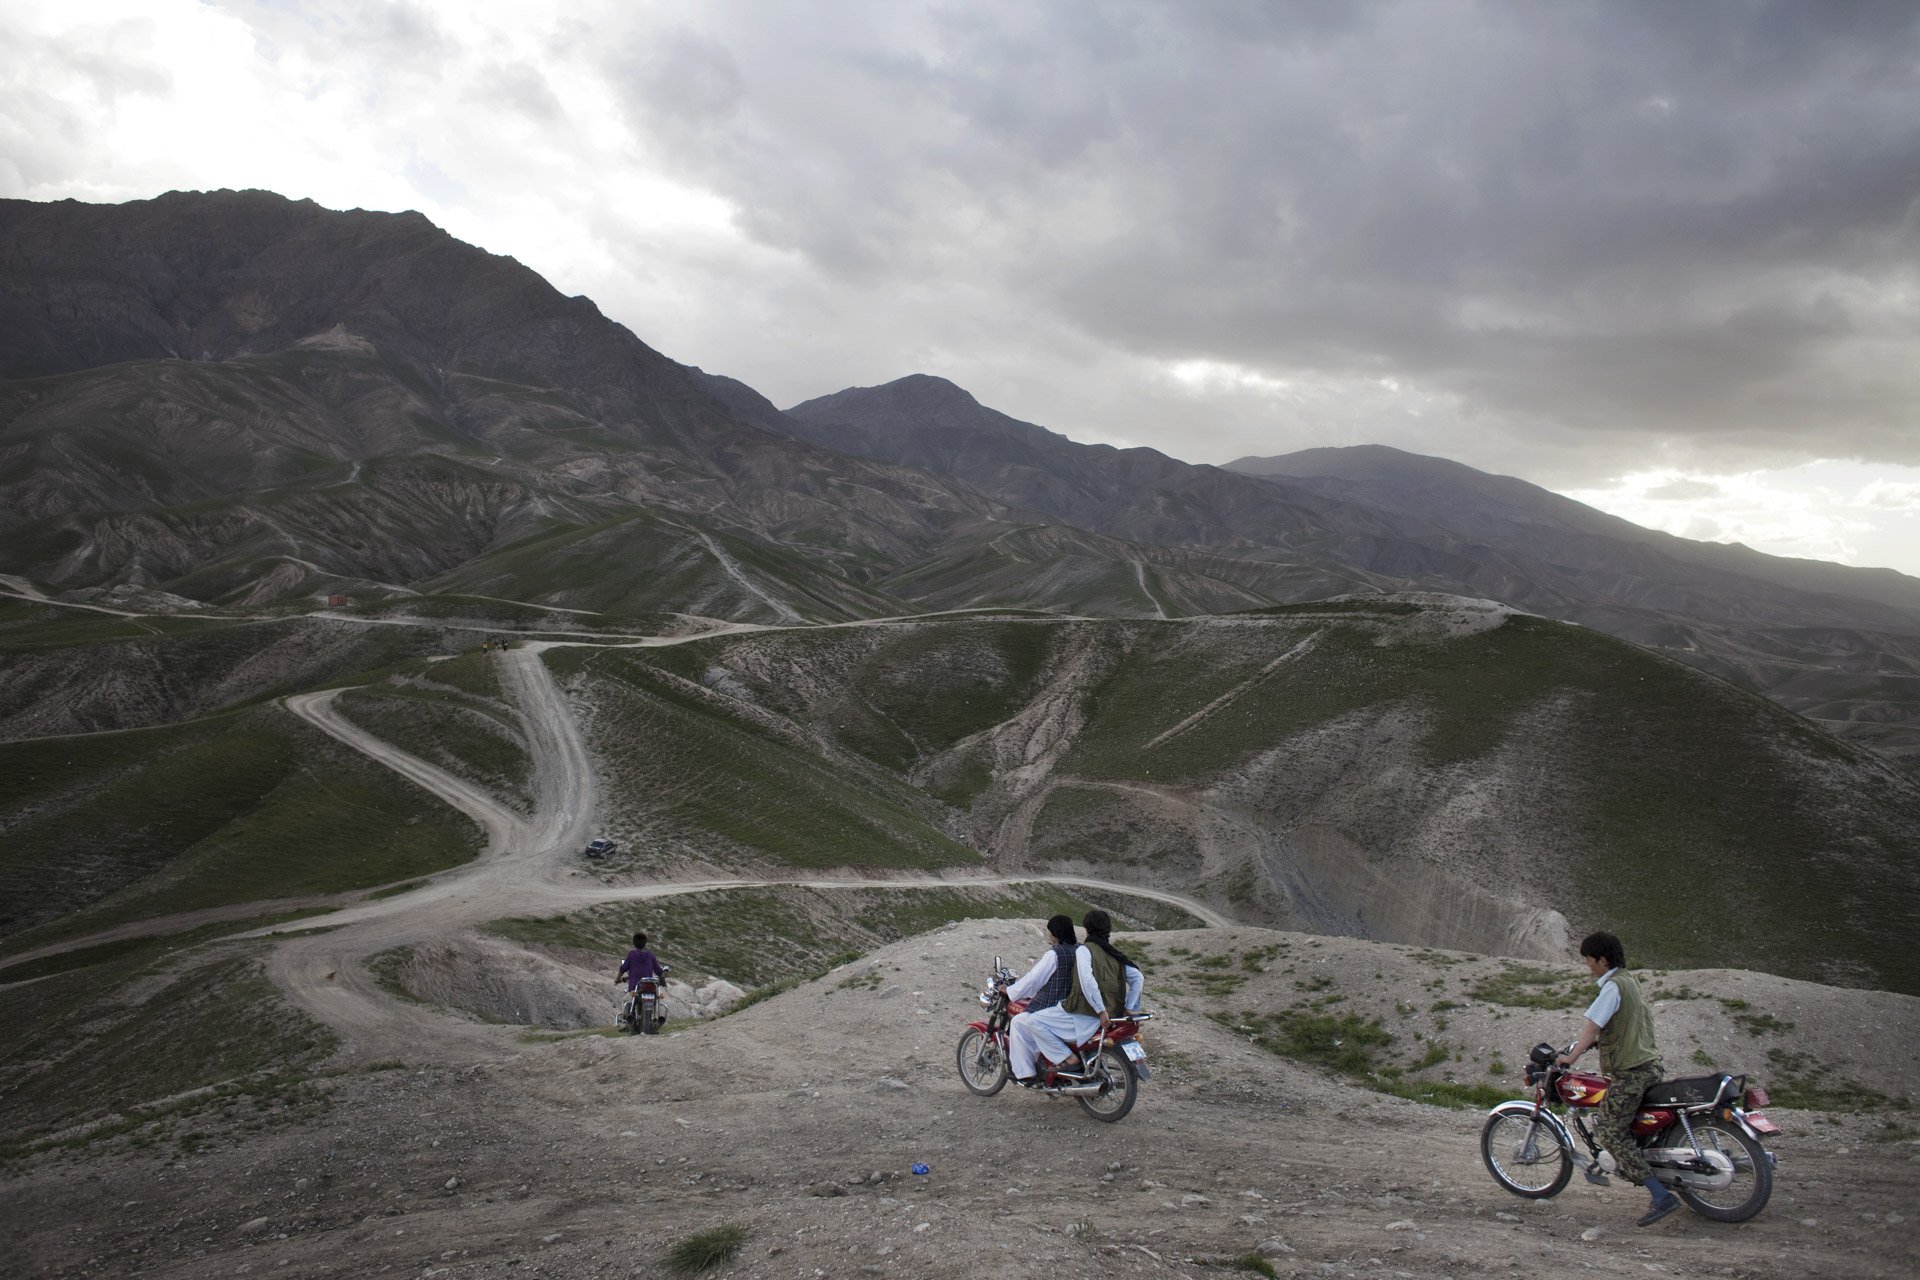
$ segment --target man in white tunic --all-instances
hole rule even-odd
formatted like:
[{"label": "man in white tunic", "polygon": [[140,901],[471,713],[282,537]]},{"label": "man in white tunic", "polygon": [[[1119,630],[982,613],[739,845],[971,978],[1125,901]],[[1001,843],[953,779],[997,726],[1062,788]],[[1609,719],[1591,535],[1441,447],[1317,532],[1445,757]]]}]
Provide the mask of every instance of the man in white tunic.
[{"label": "man in white tunic", "polygon": [[1054,945],[1043,954],[1029,971],[1007,989],[1010,1000],[1027,1002],[1027,1010],[1014,1016],[1009,1027],[1009,1058],[1013,1075],[1021,1084],[1029,1083],[1035,1074],[1036,1045],[1030,1029],[1030,1019],[1040,1011],[1056,1006],[1065,997],[1073,977],[1076,950],[1074,927],[1068,915],[1056,914],[1046,924]]},{"label": "man in white tunic", "polygon": [[1137,1007],[1143,985],[1143,973],[1110,944],[1111,918],[1107,912],[1094,908],[1083,919],[1088,942],[1074,949],[1072,983],[1059,1005],[1018,1016],[1012,1026],[1022,1034],[1013,1043],[1015,1074],[1022,1084],[1033,1083],[1034,1049],[1056,1064],[1063,1074],[1082,1075],[1086,1066],[1078,1060],[1073,1046],[1104,1031],[1116,1006],[1125,1011]]}]

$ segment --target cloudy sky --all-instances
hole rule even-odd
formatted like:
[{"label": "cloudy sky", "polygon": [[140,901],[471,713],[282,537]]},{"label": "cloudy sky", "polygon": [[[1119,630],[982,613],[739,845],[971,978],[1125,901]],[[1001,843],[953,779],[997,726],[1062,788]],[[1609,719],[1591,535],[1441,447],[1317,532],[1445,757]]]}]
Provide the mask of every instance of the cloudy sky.
[{"label": "cloudy sky", "polygon": [[918,371],[951,378],[991,406],[1082,440],[1149,445],[1199,463],[1329,444],[1384,443],[1522,477],[1674,533],[1920,573],[1920,4],[1810,0],[1799,3],[1174,0],[717,2],[369,3],[344,0],[0,0],[0,196],[120,201],[178,188],[264,187],[338,208],[418,209],[457,236],[528,263],[567,293],[584,293],[666,355],[747,381],[781,405]]}]

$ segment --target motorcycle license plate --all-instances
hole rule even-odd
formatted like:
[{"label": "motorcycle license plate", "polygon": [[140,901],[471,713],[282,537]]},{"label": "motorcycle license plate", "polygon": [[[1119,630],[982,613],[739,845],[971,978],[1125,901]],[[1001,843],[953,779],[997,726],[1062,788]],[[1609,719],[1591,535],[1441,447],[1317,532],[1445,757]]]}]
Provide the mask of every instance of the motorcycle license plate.
[{"label": "motorcycle license plate", "polygon": [[1757,1133],[1766,1134],[1774,1134],[1779,1132],[1778,1127],[1762,1114],[1756,1112],[1747,1114],[1746,1118],[1747,1122]]},{"label": "motorcycle license plate", "polygon": [[1126,1041],[1121,1044],[1122,1051],[1129,1060],[1137,1062],[1145,1059],[1146,1053],[1144,1047],[1136,1041]]}]

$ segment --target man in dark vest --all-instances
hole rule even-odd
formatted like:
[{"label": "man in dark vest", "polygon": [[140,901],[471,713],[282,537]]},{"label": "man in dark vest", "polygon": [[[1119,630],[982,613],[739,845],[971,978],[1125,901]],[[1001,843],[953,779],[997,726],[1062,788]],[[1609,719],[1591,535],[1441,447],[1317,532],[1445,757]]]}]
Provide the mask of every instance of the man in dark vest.
[{"label": "man in dark vest", "polygon": [[1074,925],[1066,914],[1054,914],[1046,925],[1052,946],[1029,971],[1007,989],[1011,1001],[1027,1001],[1025,1011],[1014,1016],[1009,1027],[1009,1055],[1012,1074],[1019,1083],[1028,1084],[1035,1078],[1037,1044],[1032,1032],[1031,1016],[1061,1004],[1075,979],[1076,949]]},{"label": "man in dark vest", "polygon": [[1039,1052],[1056,1065],[1062,1075],[1082,1076],[1087,1070],[1073,1046],[1103,1033],[1110,1020],[1137,1004],[1143,980],[1139,969],[1110,943],[1111,918],[1108,912],[1097,908],[1089,910],[1082,920],[1087,940],[1073,952],[1073,981],[1059,1005],[1016,1019]]},{"label": "man in dark vest", "polygon": [[[1596,1136],[1602,1147],[1613,1155],[1619,1173],[1633,1183],[1648,1187],[1652,1205],[1637,1223],[1645,1228],[1681,1207],[1681,1200],[1655,1177],[1628,1130],[1645,1091],[1662,1078],[1651,1014],[1636,979],[1626,970],[1623,944],[1614,934],[1597,931],[1583,940],[1579,951],[1600,991],[1586,1012],[1583,1028],[1573,1047],[1558,1059],[1568,1066],[1597,1043],[1600,1051],[1600,1069],[1613,1081],[1596,1112]],[[1598,1181],[1600,1177],[1589,1171],[1588,1178]]]}]

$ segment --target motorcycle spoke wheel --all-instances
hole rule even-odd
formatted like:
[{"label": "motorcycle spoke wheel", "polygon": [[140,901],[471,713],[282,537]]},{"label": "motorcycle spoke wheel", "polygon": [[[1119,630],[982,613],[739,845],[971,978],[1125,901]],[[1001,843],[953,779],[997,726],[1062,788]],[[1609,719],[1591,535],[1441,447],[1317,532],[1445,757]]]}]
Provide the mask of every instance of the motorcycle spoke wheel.
[{"label": "motorcycle spoke wheel", "polygon": [[1565,1188],[1572,1174],[1573,1158],[1549,1124],[1527,1115],[1502,1113],[1490,1116],[1482,1131],[1481,1148],[1483,1160],[1493,1178],[1514,1195],[1536,1199],[1550,1198]]},{"label": "motorcycle spoke wheel", "polygon": [[[1728,1186],[1716,1189],[1698,1188],[1676,1183],[1670,1185],[1691,1209],[1709,1219],[1726,1222],[1743,1222],[1757,1215],[1766,1206],[1772,1191],[1772,1162],[1761,1144],[1746,1136],[1734,1124],[1713,1120],[1693,1123],[1693,1133],[1702,1153],[1718,1153],[1732,1163],[1733,1175]],[[1683,1130],[1676,1126],[1662,1144],[1669,1149],[1689,1153],[1693,1150]]]},{"label": "motorcycle spoke wheel", "polygon": [[1095,1119],[1109,1123],[1118,1121],[1129,1113],[1137,1098],[1138,1082],[1121,1051],[1110,1047],[1101,1052],[1093,1062],[1093,1070],[1088,1079],[1090,1083],[1102,1084],[1106,1087],[1099,1094],[1078,1096],[1077,1100],[1085,1111]]},{"label": "motorcycle spoke wheel", "polygon": [[979,1096],[992,1096],[1004,1087],[1009,1077],[1008,1063],[1000,1042],[993,1037],[975,1028],[969,1028],[960,1039],[956,1052],[956,1062],[962,1082],[969,1091]]}]

